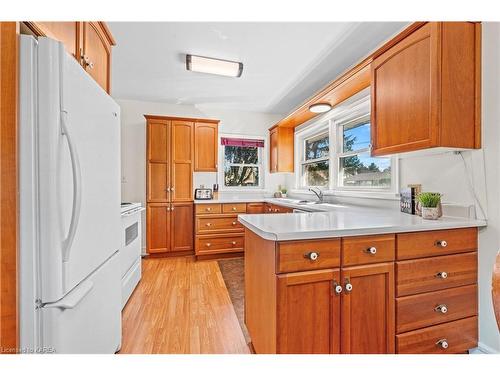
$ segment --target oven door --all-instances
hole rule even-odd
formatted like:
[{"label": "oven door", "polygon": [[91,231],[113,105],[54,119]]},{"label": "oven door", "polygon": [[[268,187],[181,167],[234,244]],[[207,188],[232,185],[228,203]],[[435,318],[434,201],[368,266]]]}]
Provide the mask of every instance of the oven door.
[{"label": "oven door", "polygon": [[123,230],[122,237],[122,246],[120,252],[120,261],[121,277],[123,278],[126,274],[138,260],[141,256],[141,237],[142,239],[141,213],[144,209],[142,208],[130,213],[126,213],[122,215],[122,226]]}]

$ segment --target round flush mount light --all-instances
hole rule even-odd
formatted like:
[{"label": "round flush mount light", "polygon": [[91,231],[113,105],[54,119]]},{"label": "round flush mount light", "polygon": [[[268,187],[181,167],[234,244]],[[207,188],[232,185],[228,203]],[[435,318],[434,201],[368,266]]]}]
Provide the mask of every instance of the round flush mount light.
[{"label": "round flush mount light", "polygon": [[327,112],[332,109],[332,106],[328,103],[315,103],[309,107],[309,111],[315,113],[323,113]]}]

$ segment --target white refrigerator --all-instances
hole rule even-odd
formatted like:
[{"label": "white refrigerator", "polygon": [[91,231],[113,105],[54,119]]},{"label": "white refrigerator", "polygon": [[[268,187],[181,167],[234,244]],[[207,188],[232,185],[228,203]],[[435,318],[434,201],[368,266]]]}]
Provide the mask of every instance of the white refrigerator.
[{"label": "white refrigerator", "polygon": [[19,135],[20,195],[20,286],[20,348],[25,353],[113,353],[119,350],[121,341],[121,276],[117,253],[121,244],[120,177],[120,109],[113,99],[100,87],[64,49],[63,44],[48,38],[35,38],[22,35],[20,39],[20,131]]}]

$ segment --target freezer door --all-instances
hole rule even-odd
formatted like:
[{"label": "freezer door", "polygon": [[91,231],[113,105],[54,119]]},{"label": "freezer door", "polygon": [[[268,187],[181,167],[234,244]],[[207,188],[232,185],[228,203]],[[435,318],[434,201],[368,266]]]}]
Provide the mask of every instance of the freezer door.
[{"label": "freezer door", "polygon": [[65,52],[62,44],[47,38],[38,38],[38,103],[39,203],[41,299],[45,303],[57,301],[68,293],[119,249],[121,240],[120,205],[121,188],[120,179],[120,126],[119,107],[109,95],[88,76],[74,58]]},{"label": "freezer door", "polygon": [[121,342],[121,286],[120,269],[117,252],[112,257],[62,299],[52,304],[47,304],[41,309],[42,333],[41,345],[36,352],[55,353],[75,353],[79,354],[94,353],[106,353],[111,354],[119,350]]}]

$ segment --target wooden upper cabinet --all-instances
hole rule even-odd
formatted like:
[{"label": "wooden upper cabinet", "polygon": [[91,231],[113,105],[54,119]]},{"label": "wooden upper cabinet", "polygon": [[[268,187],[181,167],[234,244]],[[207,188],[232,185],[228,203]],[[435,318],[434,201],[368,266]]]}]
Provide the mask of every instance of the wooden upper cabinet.
[{"label": "wooden upper cabinet", "polygon": [[[394,291],[394,266],[393,262],[346,268],[342,270],[343,289],[342,296],[341,329],[341,345],[343,354],[383,354],[395,352],[395,314]],[[349,292],[348,284],[353,286]]]},{"label": "wooden upper cabinet", "polygon": [[185,121],[171,120],[171,132],[172,136],[171,145],[171,182],[172,202],[193,201],[193,177],[194,133],[194,123],[189,121]]},{"label": "wooden upper cabinet", "polygon": [[104,22],[31,22],[23,22],[36,36],[46,36],[62,42],[68,52],[72,54],[89,74],[106,92],[110,92],[111,47],[116,44],[108,28]]},{"label": "wooden upper cabinet", "polygon": [[111,46],[114,45],[114,41],[109,37],[102,23],[96,22],[85,22],[83,25],[83,37],[82,60],[82,64],[85,69],[95,80],[100,86],[108,92],[110,92],[110,76],[111,54]]},{"label": "wooden upper cabinet", "polygon": [[194,149],[194,171],[207,172],[216,172],[218,168],[218,121],[216,122],[195,122],[194,135],[195,142]]},{"label": "wooden upper cabinet", "polygon": [[279,127],[275,126],[269,130],[269,140],[270,148],[269,146],[270,158],[270,173],[283,172],[294,172],[294,129],[292,128]]},{"label": "wooden upper cabinet", "polygon": [[303,353],[318,354],[340,353],[340,296],[334,293],[334,283],[340,283],[338,268],[334,270],[328,269],[327,270],[292,273],[277,276],[277,285],[278,305],[277,314],[277,352],[281,354],[299,354]]},{"label": "wooden upper cabinet", "polygon": [[63,43],[68,53],[72,54],[75,58],[79,60],[79,50],[81,46],[80,35],[80,31],[82,26],[82,22],[40,22],[25,22],[26,26],[36,35],[41,36],[45,36],[59,41]]},{"label": "wooden upper cabinet", "polygon": [[436,147],[467,148],[479,148],[481,143],[480,126],[480,33],[481,27],[480,23],[458,22],[428,22],[409,30],[395,43],[389,41],[390,48],[382,47],[375,55],[372,64],[371,100],[372,154],[377,156]]}]

